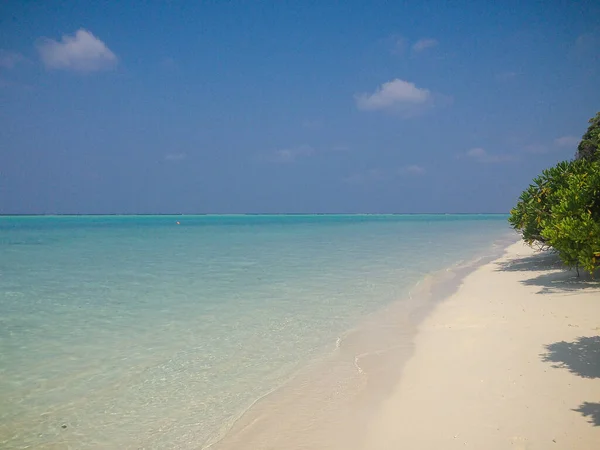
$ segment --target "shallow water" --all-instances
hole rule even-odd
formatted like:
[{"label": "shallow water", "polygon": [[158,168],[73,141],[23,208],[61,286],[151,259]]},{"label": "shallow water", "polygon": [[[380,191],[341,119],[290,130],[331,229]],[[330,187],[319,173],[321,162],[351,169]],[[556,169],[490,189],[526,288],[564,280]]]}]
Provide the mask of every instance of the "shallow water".
[{"label": "shallow water", "polygon": [[282,385],[301,369],[335,350],[336,341],[371,314],[402,298],[426,274],[488,252],[494,241],[509,234],[505,215],[415,215],[407,216],[152,216],[0,217],[0,447],[7,448],[202,448],[221,438],[237,418],[258,399]]}]

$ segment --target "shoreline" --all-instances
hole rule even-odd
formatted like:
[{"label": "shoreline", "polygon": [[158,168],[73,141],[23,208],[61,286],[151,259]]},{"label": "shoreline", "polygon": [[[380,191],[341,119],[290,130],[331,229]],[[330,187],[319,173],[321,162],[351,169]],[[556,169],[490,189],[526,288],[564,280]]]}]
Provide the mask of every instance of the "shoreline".
[{"label": "shoreline", "polygon": [[[489,252],[498,240],[509,233],[502,218],[476,220],[432,218],[366,220],[348,219],[348,226],[316,220],[314,228],[294,220],[289,232],[272,223],[254,228],[243,222],[232,228],[220,220],[217,227],[167,231],[154,225],[143,229],[137,226],[88,229],[81,220],[66,228],[50,223],[35,229],[25,226],[8,231],[9,274],[16,288],[3,291],[6,331],[2,343],[7,345],[6,376],[2,385],[5,425],[1,427],[0,440],[10,447],[68,445],[77,447],[118,446],[125,448],[168,446],[198,448],[218,440],[253,403],[277,404],[279,399],[298,399],[271,409],[292,426],[305,419],[315,420],[311,413],[325,404],[326,423],[334,423],[363,389],[366,381],[388,370],[400,370],[391,363],[411,353],[412,346],[397,345],[412,340],[415,321],[403,299],[427,273],[434,273]],[[352,329],[377,311],[399,300],[398,321],[382,327],[383,320],[374,319],[373,333]],[[400,331],[392,328],[400,323],[408,324]],[[285,419],[288,410],[297,418]],[[288,382],[301,370],[302,376]]]},{"label": "shoreline", "polygon": [[576,278],[574,273],[565,270],[554,255],[540,254],[519,242],[508,247],[502,257],[480,267],[465,278],[458,292],[439,304],[420,326],[415,342],[415,352],[406,365],[393,391],[367,426],[364,449],[383,450],[402,448],[427,449],[548,449],[582,450],[600,447],[600,379],[600,283]]},{"label": "shoreline", "polygon": [[360,324],[339,336],[334,350],[302,367],[281,385],[257,399],[231,423],[219,438],[203,445],[202,449],[219,450],[239,448],[295,448],[354,449],[363,438],[362,433],[347,432],[349,426],[356,431],[363,430],[362,424],[374,417],[378,409],[391,392],[401,374],[403,366],[411,357],[414,351],[414,341],[420,325],[439,305],[458,291],[465,277],[499,257],[516,239],[507,235],[483,250],[479,256],[467,261],[458,261],[453,265],[426,275],[403,297],[366,316]]}]

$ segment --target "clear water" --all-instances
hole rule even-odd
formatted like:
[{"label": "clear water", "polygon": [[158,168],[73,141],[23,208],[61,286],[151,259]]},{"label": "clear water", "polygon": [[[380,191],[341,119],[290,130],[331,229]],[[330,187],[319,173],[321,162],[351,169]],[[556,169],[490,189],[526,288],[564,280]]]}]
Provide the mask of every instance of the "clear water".
[{"label": "clear water", "polygon": [[335,347],[336,338],[369,313],[405,296],[423,275],[484,253],[495,240],[509,234],[505,215],[320,216],[134,216],[0,217],[0,448],[201,448],[215,441],[255,400],[279,385],[306,362]]}]

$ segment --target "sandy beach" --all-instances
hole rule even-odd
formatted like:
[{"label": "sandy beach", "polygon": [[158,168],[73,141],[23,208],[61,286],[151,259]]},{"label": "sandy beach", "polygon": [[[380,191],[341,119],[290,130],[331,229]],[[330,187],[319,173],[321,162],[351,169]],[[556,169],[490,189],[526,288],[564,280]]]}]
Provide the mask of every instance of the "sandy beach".
[{"label": "sandy beach", "polygon": [[[520,242],[508,246],[500,257],[470,269],[449,271],[450,279],[435,282],[431,296],[418,295],[411,299],[422,305],[421,310],[400,301],[379,314],[336,354],[337,362],[311,371],[260,402],[241,419],[215,449],[255,448],[354,450],[433,449],[600,449],[600,285],[588,276],[565,270],[555,254],[536,252]],[[370,357],[355,358],[362,351]],[[358,372],[352,369],[352,361],[357,362]]]},{"label": "sandy beach", "polygon": [[406,449],[595,449],[600,448],[600,286],[587,277],[577,278],[575,274],[561,268],[554,255],[538,254],[520,242],[509,247],[500,259],[484,265],[466,277],[457,292],[439,305],[422,323],[415,340],[415,351],[405,365],[398,383],[369,424],[364,448],[369,450]]}]

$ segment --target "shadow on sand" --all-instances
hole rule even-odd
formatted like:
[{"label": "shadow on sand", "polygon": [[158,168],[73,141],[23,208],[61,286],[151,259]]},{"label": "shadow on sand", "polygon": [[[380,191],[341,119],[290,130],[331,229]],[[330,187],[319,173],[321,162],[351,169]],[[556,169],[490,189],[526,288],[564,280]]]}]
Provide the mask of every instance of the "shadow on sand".
[{"label": "shadow on sand", "polygon": [[[594,280],[588,273],[581,272],[581,276],[577,275],[576,271],[567,269],[562,263],[556,253],[549,251],[545,251],[531,255],[497,263],[497,271],[532,272],[531,276],[521,281],[523,285],[540,287],[538,294],[566,294],[579,292],[592,289],[600,291],[600,282],[597,274]],[[572,342],[561,341],[546,345],[546,352],[540,355],[543,361],[551,363],[552,367],[566,369],[573,374],[585,378],[591,379],[600,378],[600,336],[582,336]],[[589,423],[595,426],[600,426],[600,403],[584,402],[577,408],[572,410],[587,418]]]},{"label": "shadow on sand", "polygon": [[550,251],[539,251],[532,255],[512,259],[508,261],[503,261],[498,263],[499,269],[497,270],[506,271],[545,271],[562,269],[565,267],[560,260],[557,253]]},{"label": "shadow on sand", "polygon": [[553,363],[553,367],[558,368],[566,368],[572,373],[585,378],[600,378],[600,336],[595,336],[591,337],[581,337],[572,342],[560,341],[546,346],[547,352],[541,355],[543,361]]},{"label": "shadow on sand", "polygon": [[[547,352],[540,355],[543,361],[552,363],[552,367],[557,368],[564,368],[576,375],[586,378],[600,378],[600,336],[593,336],[591,337],[580,337],[576,340],[572,342],[560,341],[546,346]],[[600,403],[585,402],[572,411],[578,412],[589,419],[588,421],[594,426],[600,426]]]},{"label": "shadow on sand", "polygon": [[600,426],[600,403],[596,403],[584,402],[579,408],[572,410],[581,413],[585,417],[589,417],[589,421],[592,425],[596,426]]},{"label": "shadow on sand", "polygon": [[513,271],[538,272],[535,276],[521,281],[523,285],[541,287],[537,294],[565,293],[581,291],[583,289],[600,289],[600,283],[597,276],[594,280],[590,274],[580,270],[580,277],[575,270],[570,270],[564,266],[556,253],[549,251],[543,251],[530,256],[527,256],[497,263],[497,271]]}]

